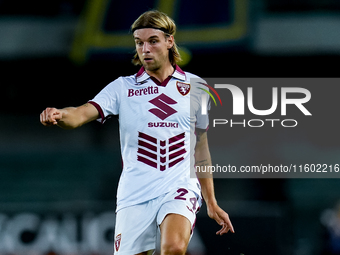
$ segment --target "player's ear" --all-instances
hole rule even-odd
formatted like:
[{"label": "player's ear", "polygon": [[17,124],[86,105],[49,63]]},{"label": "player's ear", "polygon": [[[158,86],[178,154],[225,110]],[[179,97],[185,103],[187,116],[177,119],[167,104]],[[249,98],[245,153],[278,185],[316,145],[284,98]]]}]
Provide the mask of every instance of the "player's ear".
[{"label": "player's ear", "polygon": [[173,35],[168,35],[167,37],[166,35],[167,43],[167,49],[171,49],[173,47],[174,43],[174,39]]}]

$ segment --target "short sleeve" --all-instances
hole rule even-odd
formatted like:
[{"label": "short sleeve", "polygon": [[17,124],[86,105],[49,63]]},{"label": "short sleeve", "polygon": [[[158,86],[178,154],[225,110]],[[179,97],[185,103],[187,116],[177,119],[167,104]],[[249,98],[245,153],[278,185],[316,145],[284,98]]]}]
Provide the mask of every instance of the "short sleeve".
[{"label": "short sleeve", "polygon": [[109,84],[98,93],[93,99],[88,102],[93,105],[97,108],[97,109],[101,117],[97,120],[103,123],[104,123],[106,119],[113,115],[118,115],[119,113],[119,96],[122,84],[122,78],[118,78],[118,79],[114,81]]},{"label": "short sleeve", "polygon": [[[204,100],[199,100],[200,104],[199,105],[198,111],[196,113],[196,128],[203,129],[207,131],[209,127],[209,118],[210,102],[210,97],[208,96],[204,106],[201,104],[205,102],[201,102]],[[202,114],[202,107],[205,107],[206,110],[206,114]],[[201,93],[207,93],[203,91],[202,91]]]}]

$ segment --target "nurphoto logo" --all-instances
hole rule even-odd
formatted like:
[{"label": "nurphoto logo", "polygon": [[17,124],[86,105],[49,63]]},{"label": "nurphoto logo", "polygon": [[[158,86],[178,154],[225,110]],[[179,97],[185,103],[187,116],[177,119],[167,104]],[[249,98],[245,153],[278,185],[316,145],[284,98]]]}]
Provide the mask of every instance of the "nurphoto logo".
[{"label": "nurphoto logo", "polygon": [[[207,114],[207,94],[209,95],[212,100],[214,101],[216,107],[217,105],[216,100],[212,93],[208,90],[204,88],[198,87],[200,89],[207,93],[201,95],[201,104],[202,108],[201,113],[202,115],[206,115]],[[207,87],[208,88],[213,91],[218,98],[219,101],[222,107],[222,102],[220,97],[219,95],[214,88],[205,83],[201,82],[197,82]]]},{"label": "nurphoto logo", "polygon": [[[298,120],[293,118],[289,119],[270,118],[270,115],[279,112],[280,116],[287,116],[287,106],[294,107],[305,116],[311,116],[312,114],[307,108],[305,104],[311,100],[311,93],[308,89],[301,87],[289,87],[267,86],[265,90],[271,91],[271,95],[264,98],[262,94],[255,96],[253,91],[258,88],[246,87],[246,95],[239,86],[233,84],[227,83],[228,79],[226,78],[219,78],[217,79],[211,79],[214,84],[208,84],[198,81],[197,83],[204,85],[212,91],[217,97],[222,107],[222,101],[219,94],[216,90],[217,89],[226,90],[231,94],[232,100],[232,116],[243,116],[251,114],[257,116],[266,116],[266,118],[246,119],[239,120],[222,118],[215,118],[212,120],[214,128],[218,125],[230,125],[230,127],[240,126],[247,127],[262,127],[267,124],[273,127],[277,124],[280,123],[282,127],[296,127],[298,124]],[[201,114],[204,115],[208,114],[207,104],[208,94],[217,107],[216,99],[213,94],[205,88],[198,88],[206,92],[201,95]],[[254,106],[254,101],[258,102],[260,101],[271,102],[270,108],[259,109]]]}]

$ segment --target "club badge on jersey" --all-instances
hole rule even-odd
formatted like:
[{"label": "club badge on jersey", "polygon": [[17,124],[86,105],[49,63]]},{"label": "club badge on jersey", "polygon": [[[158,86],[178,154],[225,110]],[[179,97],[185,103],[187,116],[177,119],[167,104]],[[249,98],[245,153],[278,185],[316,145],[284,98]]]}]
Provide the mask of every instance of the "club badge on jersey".
[{"label": "club badge on jersey", "polygon": [[188,94],[190,91],[191,86],[190,83],[185,83],[177,81],[176,85],[179,92],[181,94],[184,96]]},{"label": "club badge on jersey", "polygon": [[118,234],[115,238],[115,243],[114,241],[115,245],[115,248],[118,253],[119,247],[120,249],[121,238],[121,234]]}]

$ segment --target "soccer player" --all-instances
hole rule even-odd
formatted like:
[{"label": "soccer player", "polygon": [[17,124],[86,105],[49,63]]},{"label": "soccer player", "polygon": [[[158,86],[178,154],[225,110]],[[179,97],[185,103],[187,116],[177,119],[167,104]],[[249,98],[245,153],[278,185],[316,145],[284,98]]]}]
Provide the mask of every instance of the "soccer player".
[{"label": "soccer player", "polygon": [[[159,227],[161,235],[161,254],[185,254],[194,226],[197,212],[201,204],[201,193],[206,203],[208,215],[222,227],[216,234],[221,235],[234,230],[227,213],[218,206],[215,198],[213,180],[210,176],[198,176],[198,178],[190,178],[190,167],[194,168],[195,162],[190,161],[195,158],[196,164],[202,166],[211,165],[211,159],[207,141],[208,117],[201,114],[200,98],[203,91],[190,84],[190,79],[199,77],[183,71],[175,64],[181,59],[174,38],[176,26],[171,18],[159,11],[146,11],[131,26],[136,48],[133,64],[142,66],[137,74],[116,79],[105,87],[94,99],[79,107],[70,107],[62,109],[48,108],[41,113],[40,118],[41,123],[46,126],[56,125],[66,129],[72,129],[97,119],[103,123],[110,115],[119,115],[120,136],[123,168],[118,187],[117,198],[115,237],[115,254],[122,255],[140,254],[144,255],[149,254],[155,249],[156,235]],[[195,150],[189,149],[195,143]],[[194,103],[190,107],[190,100]]]}]

